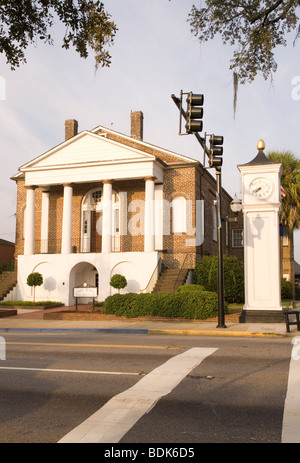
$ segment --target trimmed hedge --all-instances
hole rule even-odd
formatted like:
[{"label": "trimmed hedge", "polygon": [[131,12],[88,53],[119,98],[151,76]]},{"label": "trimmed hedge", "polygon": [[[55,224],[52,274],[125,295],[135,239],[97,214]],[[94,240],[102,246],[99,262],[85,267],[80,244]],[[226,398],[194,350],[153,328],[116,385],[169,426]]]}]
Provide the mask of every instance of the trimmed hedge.
[{"label": "trimmed hedge", "polygon": [[148,315],[153,316],[160,316],[170,318],[205,319],[217,316],[218,312],[218,299],[217,294],[201,289],[185,290],[181,290],[171,293],[145,293],[143,294],[129,293],[123,295],[117,294],[108,297],[105,301],[102,313],[108,314],[112,314],[129,318]]},{"label": "trimmed hedge", "polygon": [[188,284],[186,285],[180,286],[176,291],[180,292],[197,291],[205,291],[205,288],[203,286],[196,284]]},{"label": "trimmed hedge", "polygon": [[58,305],[64,305],[60,302],[50,301],[39,301],[35,302],[31,301],[5,301],[7,302],[2,302],[1,301],[0,306],[39,306]]}]

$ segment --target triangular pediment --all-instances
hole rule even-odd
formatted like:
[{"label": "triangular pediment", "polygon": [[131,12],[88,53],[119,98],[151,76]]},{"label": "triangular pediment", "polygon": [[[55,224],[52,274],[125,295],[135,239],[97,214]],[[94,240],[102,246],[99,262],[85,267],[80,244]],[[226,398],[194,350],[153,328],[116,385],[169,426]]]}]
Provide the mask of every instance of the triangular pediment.
[{"label": "triangular pediment", "polygon": [[148,154],[136,149],[108,139],[104,136],[85,131],[61,144],[21,167],[22,170],[53,168],[66,167],[72,165],[79,165],[109,163],[114,162],[118,163],[127,162],[134,162],[146,160],[155,160],[155,156]]}]

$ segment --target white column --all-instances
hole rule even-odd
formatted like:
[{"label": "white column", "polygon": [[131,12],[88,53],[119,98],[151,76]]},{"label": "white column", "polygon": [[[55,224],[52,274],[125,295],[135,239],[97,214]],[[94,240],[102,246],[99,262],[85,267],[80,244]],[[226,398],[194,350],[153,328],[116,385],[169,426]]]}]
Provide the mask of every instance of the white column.
[{"label": "white column", "polygon": [[33,255],[34,253],[35,226],[35,186],[31,186],[27,187],[26,208],[25,222],[24,241],[24,255]]},{"label": "white column", "polygon": [[72,251],[72,203],[73,189],[71,184],[65,184],[64,187],[63,210],[62,238],[62,245],[61,254],[70,254]]},{"label": "white column", "polygon": [[40,252],[43,253],[47,253],[48,251],[48,240],[49,218],[49,190],[45,189],[42,189],[42,203],[41,224],[41,241]]},{"label": "white column", "polygon": [[144,232],[144,252],[151,252],[155,251],[155,239],[154,208],[155,190],[154,185],[155,185],[154,181],[154,177],[146,177],[145,180],[145,209]]},{"label": "white column", "polygon": [[112,250],[112,183],[109,181],[103,181],[103,197],[102,202],[103,206],[102,225],[102,253],[110,253]]}]

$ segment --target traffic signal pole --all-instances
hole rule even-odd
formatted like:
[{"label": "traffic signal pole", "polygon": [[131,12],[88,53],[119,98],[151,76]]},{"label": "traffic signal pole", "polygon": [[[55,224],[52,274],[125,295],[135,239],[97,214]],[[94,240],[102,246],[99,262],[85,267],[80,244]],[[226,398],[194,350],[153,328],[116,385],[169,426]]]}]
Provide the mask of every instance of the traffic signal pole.
[{"label": "traffic signal pole", "polygon": [[216,167],[215,169],[217,184],[217,199],[217,232],[218,254],[218,323],[217,328],[226,328],[225,321],[225,313],[224,290],[224,276],[223,253],[223,236],[222,229],[223,231],[222,208],[222,195],[221,172],[221,167]]},{"label": "traffic signal pole", "polygon": [[[210,149],[206,146],[206,139],[200,136],[197,130],[188,130],[189,124],[187,128],[187,134],[193,133],[203,149],[209,160],[209,166],[215,168],[217,186],[216,203],[217,229],[218,257],[218,323],[217,328],[226,328],[225,321],[224,283],[223,249],[223,239],[222,200],[222,190],[221,171],[222,159],[221,157],[224,149],[217,145],[223,145],[223,137],[216,137],[212,134],[210,141],[211,144]],[[178,108],[180,112],[180,119],[179,134],[184,135],[181,131],[181,117],[183,117],[187,122],[188,116],[182,107],[182,91],[180,99],[173,94],[172,93],[171,97]],[[192,99],[192,92],[189,93],[189,98]]]},{"label": "traffic signal pole", "polygon": [[[187,118],[186,113],[182,107],[181,102],[181,100],[173,94],[172,93],[171,97],[178,108],[182,116],[186,121]],[[195,132],[193,133],[197,140],[200,144],[202,147],[206,155],[209,156],[209,150],[207,146],[206,147],[205,139],[200,136],[198,132]],[[182,130],[179,130],[179,134],[181,131]],[[181,129],[181,124],[180,127]]]}]

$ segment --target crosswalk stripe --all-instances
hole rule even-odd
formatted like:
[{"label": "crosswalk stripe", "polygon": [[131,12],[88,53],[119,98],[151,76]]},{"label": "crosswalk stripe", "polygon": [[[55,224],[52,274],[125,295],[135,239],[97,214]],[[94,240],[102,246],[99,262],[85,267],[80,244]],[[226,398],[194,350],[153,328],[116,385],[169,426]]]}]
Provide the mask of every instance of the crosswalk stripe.
[{"label": "crosswalk stripe", "polygon": [[300,337],[296,337],[293,339],[294,349],[293,347],[290,363],[287,391],[284,408],[282,427],[282,436],[281,443],[300,443],[300,355],[298,354],[300,346]]},{"label": "crosswalk stripe", "polygon": [[169,393],[197,366],[208,356],[215,352],[218,348],[193,348],[172,358],[152,371],[132,387],[114,397],[95,413],[90,417],[59,440],[59,443],[117,443],[145,413],[151,409],[161,397]]}]

